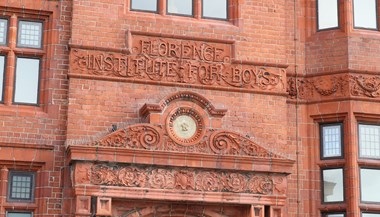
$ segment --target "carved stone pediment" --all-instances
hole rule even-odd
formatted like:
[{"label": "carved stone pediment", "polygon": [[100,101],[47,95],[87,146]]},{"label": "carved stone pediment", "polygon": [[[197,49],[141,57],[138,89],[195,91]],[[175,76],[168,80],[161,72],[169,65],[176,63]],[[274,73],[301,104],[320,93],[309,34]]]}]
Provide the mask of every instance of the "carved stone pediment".
[{"label": "carved stone pediment", "polygon": [[198,153],[214,155],[252,156],[250,157],[269,159],[285,159],[285,158],[277,154],[270,152],[253,141],[239,134],[231,131],[208,129],[200,141],[193,145],[185,145],[179,144],[169,137],[168,133],[159,127],[154,126],[150,124],[138,124],[136,125],[132,125],[126,128],[120,129],[98,140],[88,144],[85,146],[98,147],[107,147],[112,148],[116,147],[122,149],[144,150],[155,151],[166,151],[171,153],[175,152],[182,153]]}]

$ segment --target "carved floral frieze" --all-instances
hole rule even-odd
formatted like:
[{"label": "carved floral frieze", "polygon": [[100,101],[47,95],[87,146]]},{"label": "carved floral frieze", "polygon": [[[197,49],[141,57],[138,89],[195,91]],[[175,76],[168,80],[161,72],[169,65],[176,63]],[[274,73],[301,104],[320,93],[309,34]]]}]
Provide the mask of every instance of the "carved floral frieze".
[{"label": "carved floral frieze", "polygon": [[88,146],[101,147],[115,147],[129,149],[152,150],[156,150],[185,153],[204,153],[214,155],[250,156],[259,158],[270,159],[284,159],[283,157],[273,153],[260,146],[251,140],[237,133],[226,131],[207,129],[199,142],[194,144],[184,145],[172,139],[167,133],[159,127],[148,124],[140,124],[136,125],[132,125],[126,128],[120,129],[112,133],[97,141],[87,144]]},{"label": "carved floral frieze", "polygon": [[380,76],[375,76],[355,75],[357,76],[351,75],[350,78],[351,92],[350,92],[352,96],[358,96],[374,98],[379,98],[380,96]]},{"label": "carved floral frieze", "polygon": [[306,78],[302,78],[288,77],[287,82],[287,91],[290,99],[296,99],[298,94],[298,99],[309,101],[326,99],[334,97],[353,97],[376,98],[380,98],[380,76],[360,74],[340,74],[338,75],[328,75]]},{"label": "carved floral frieze", "polygon": [[281,68],[234,63],[231,56],[231,44],[159,37],[135,35],[132,39],[130,50],[132,54],[126,54],[111,52],[98,51],[75,48],[71,49],[70,56],[70,75],[87,75],[93,77],[98,77],[99,79],[116,78],[126,79],[126,81],[135,81],[159,83],[163,82],[177,84],[191,85],[214,88],[230,88],[245,89],[255,91],[271,91],[281,93],[285,93],[286,73],[285,69]]},{"label": "carved floral frieze", "polygon": [[248,172],[232,172],[215,170],[215,171],[200,170],[194,169],[172,168],[141,167],[127,166],[111,166],[103,164],[92,165],[89,175],[90,183],[95,185],[118,186],[140,188],[163,189],[186,190],[208,192],[226,192],[245,193],[269,195],[276,194],[285,194],[286,186],[286,179],[285,175],[271,175]]}]

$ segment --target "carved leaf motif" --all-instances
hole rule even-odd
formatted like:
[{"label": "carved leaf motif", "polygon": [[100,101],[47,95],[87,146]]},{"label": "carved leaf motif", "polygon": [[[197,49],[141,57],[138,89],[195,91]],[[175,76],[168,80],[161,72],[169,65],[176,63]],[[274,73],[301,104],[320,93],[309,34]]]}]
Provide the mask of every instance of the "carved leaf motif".
[{"label": "carved leaf motif", "polygon": [[118,185],[118,178],[114,170],[104,165],[94,165],[92,169],[90,178],[92,183],[94,184],[101,185]]},{"label": "carved leaf motif", "polygon": [[326,78],[316,79],[313,80],[313,83],[314,87],[318,93],[324,96],[328,96],[333,94],[337,92],[338,88],[341,84],[338,78],[336,77],[331,77],[327,79]]},{"label": "carved leaf motif", "polygon": [[212,129],[207,130],[200,140],[200,142],[193,145],[186,146],[178,144],[167,135],[162,133],[161,129],[152,125],[143,124],[129,126],[128,128],[118,130],[95,142],[88,144],[90,146],[113,147],[132,149],[159,150],[184,153],[204,153],[216,155],[228,155],[251,156],[258,158],[269,158],[284,159],[284,158],[268,151],[251,140],[246,138],[239,134],[227,131],[216,131]]},{"label": "carved leaf motif", "polygon": [[246,188],[247,182],[247,178],[241,174],[235,173],[230,173],[232,174],[228,174],[226,178],[226,186],[229,191],[236,192],[244,192]]},{"label": "carved leaf motif", "polygon": [[213,152],[217,154],[234,154],[238,153],[239,148],[239,144],[236,136],[225,133],[224,134],[223,132],[219,134],[214,136],[210,143],[210,147]]},{"label": "carved leaf motif", "polygon": [[221,191],[223,188],[223,184],[221,179],[220,174],[219,174],[212,172],[203,172],[205,173],[200,173],[196,178],[196,188],[197,190],[210,191]]},{"label": "carved leaf motif", "polygon": [[289,98],[293,99],[297,98],[298,88],[296,85],[297,85],[296,79],[294,78],[288,78],[287,83],[287,92],[289,96]]},{"label": "carved leaf motif", "polygon": [[109,166],[103,164],[92,166],[90,175],[92,184],[99,185],[119,186],[139,188],[166,189],[188,190],[210,192],[241,192],[257,194],[273,194],[274,191],[279,194],[284,194],[286,187],[286,182],[284,177],[280,176],[272,177],[273,176],[256,175],[252,173],[225,172],[219,171],[187,170],[181,170],[177,168],[169,168],[163,169],[147,167],[149,168],[143,168],[128,166]]},{"label": "carved leaf motif", "polygon": [[161,144],[161,140],[162,136],[161,130],[159,128],[148,125],[141,124],[139,125],[133,125],[125,129],[121,129],[114,132],[102,139],[89,145],[101,146],[106,147],[113,147],[132,148],[153,150],[158,148]]},{"label": "carved leaf motif", "polygon": [[124,144],[127,139],[128,138],[127,133],[124,129],[117,131],[112,134],[111,135],[113,136],[109,136],[98,142],[103,146],[114,147],[120,147],[124,146]]},{"label": "carved leaf motif", "polygon": [[122,185],[130,187],[145,187],[146,177],[145,171],[135,168],[123,168],[118,171],[118,178]]},{"label": "carved leaf motif", "polygon": [[193,190],[195,186],[194,181],[194,173],[190,171],[186,171],[182,170],[183,171],[176,171],[174,177],[175,175],[175,187],[176,189],[187,190]]},{"label": "carved leaf motif", "polygon": [[264,195],[271,194],[273,191],[273,182],[270,177],[266,176],[253,176],[249,181],[248,187],[250,191],[251,192],[257,194],[266,194]]},{"label": "carved leaf motif", "polygon": [[174,176],[171,171],[166,170],[162,169],[157,169],[153,170],[150,176],[149,182],[151,187],[154,188],[160,189],[164,189],[168,188],[169,189],[173,189],[175,183]]},{"label": "carved leaf motif", "polygon": [[374,98],[380,97],[380,77],[376,76],[371,76],[369,77],[361,75],[359,76],[350,76],[350,82],[352,86],[351,93],[354,96],[365,96],[369,97]]},{"label": "carved leaf motif", "polygon": [[251,141],[236,133],[225,131],[217,131],[211,135],[210,140],[210,147],[212,151],[216,154],[240,155],[245,155],[263,158],[281,158],[281,157],[268,151]]},{"label": "carved leaf motif", "polygon": [[281,194],[286,194],[286,190],[287,186],[286,179],[283,177],[275,177],[277,176],[273,177],[274,191],[274,193]]}]

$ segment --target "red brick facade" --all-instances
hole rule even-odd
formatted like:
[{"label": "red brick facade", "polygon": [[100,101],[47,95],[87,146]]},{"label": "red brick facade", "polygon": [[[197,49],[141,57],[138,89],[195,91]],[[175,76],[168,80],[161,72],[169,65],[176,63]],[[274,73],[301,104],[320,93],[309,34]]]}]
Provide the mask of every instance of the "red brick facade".
[{"label": "red brick facade", "polygon": [[[0,18],[8,22],[8,42],[0,47],[0,55],[5,57],[2,99],[0,106],[0,217],[5,217],[13,212],[33,213],[33,216],[125,216],[258,217],[311,217],[328,216],[334,213],[344,213],[346,217],[359,217],[363,213],[380,213],[380,204],[363,202],[361,198],[360,168],[380,168],[380,160],[359,157],[358,123],[380,124],[380,34],[378,30],[354,29],[353,24],[353,0],[339,0],[339,28],[317,32],[317,4],[315,0],[271,1],[229,0],[227,20],[207,19],[202,17],[202,0],[193,0],[193,17],[170,15],[166,12],[167,0],[158,0],[157,14],[131,10],[131,0],[27,0],[23,1],[3,0],[0,4]],[[33,57],[41,60],[37,105],[14,104],[16,59],[22,56]],[[342,124],[342,158],[321,158],[321,126],[331,123]],[[19,19],[43,22],[42,49],[19,48],[16,43]],[[322,170],[339,168],[343,170],[344,188],[343,201],[324,203]],[[11,172],[34,173],[33,198],[28,201],[10,200]]]}]

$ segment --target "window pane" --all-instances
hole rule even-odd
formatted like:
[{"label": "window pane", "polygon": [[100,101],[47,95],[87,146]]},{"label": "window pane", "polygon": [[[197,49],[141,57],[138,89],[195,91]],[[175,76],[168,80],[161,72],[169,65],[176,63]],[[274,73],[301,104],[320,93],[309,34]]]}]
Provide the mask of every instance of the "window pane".
[{"label": "window pane", "polygon": [[188,15],[192,15],[193,13],[193,0],[168,0],[168,13],[181,14]]},{"label": "window pane", "polygon": [[202,0],[203,3],[202,8],[202,15],[203,17],[212,18],[223,19],[227,19],[227,0]]},{"label": "window pane", "polygon": [[326,170],[323,170],[323,188],[324,202],[336,202],[343,201],[343,170],[341,169],[330,169]]},{"label": "window pane", "polygon": [[342,213],[338,213],[340,214],[325,214],[322,216],[327,217],[344,217],[344,214]]},{"label": "window pane", "polygon": [[32,213],[30,212],[7,212],[7,217],[32,217]]},{"label": "window pane", "polygon": [[380,214],[376,213],[362,213],[362,217],[380,217]]},{"label": "window pane", "polygon": [[4,56],[0,56],[0,101],[4,100],[3,99],[3,92],[4,76],[5,62],[5,58]]},{"label": "window pane", "polygon": [[18,46],[34,48],[41,48],[42,34],[42,23],[38,22],[21,21],[19,22],[18,35],[18,39],[17,44]]},{"label": "window pane", "polygon": [[319,30],[332,28],[337,27],[338,27],[338,1],[336,0],[318,0],[318,28]]},{"label": "window pane", "polygon": [[27,173],[21,172],[23,173],[15,172],[11,172],[10,175],[10,181],[9,179],[10,185],[9,194],[8,198],[12,200],[32,200],[34,176],[32,173]]},{"label": "window pane", "polygon": [[15,89],[14,102],[21,103],[28,103],[37,104],[38,96],[39,72],[40,59],[18,58],[17,57],[16,72],[15,85]]},{"label": "window pane", "polygon": [[360,157],[367,158],[380,158],[380,126],[372,125],[366,125],[360,124],[359,127],[359,147]]},{"label": "window pane", "polygon": [[360,170],[361,182],[361,195],[362,201],[371,202],[380,202],[380,181],[379,183],[380,177],[380,170],[370,169],[362,169]]},{"label": "window pane", "polygon": [[157,10],[157,0],[131,0],[131,6],[132,10],[138,10],[151,11],[156,12]]},{"label": "window pane", "polygon": [[5,45],[7,42],[7,23],[8,23],[6,19],[0,19],[0,45]]},{"label": "window pane", "polygon": [[342,156],[341,148],[342,143],[341,138],[341,125],[325,125],[327,126],[322,126],[322,149],[323,157],[337,157]]},{"label": "window pane", "polygon": [[354,0],[354,26],[357,27],[366,28],[377,29],[376,10],[376,0]]}]

